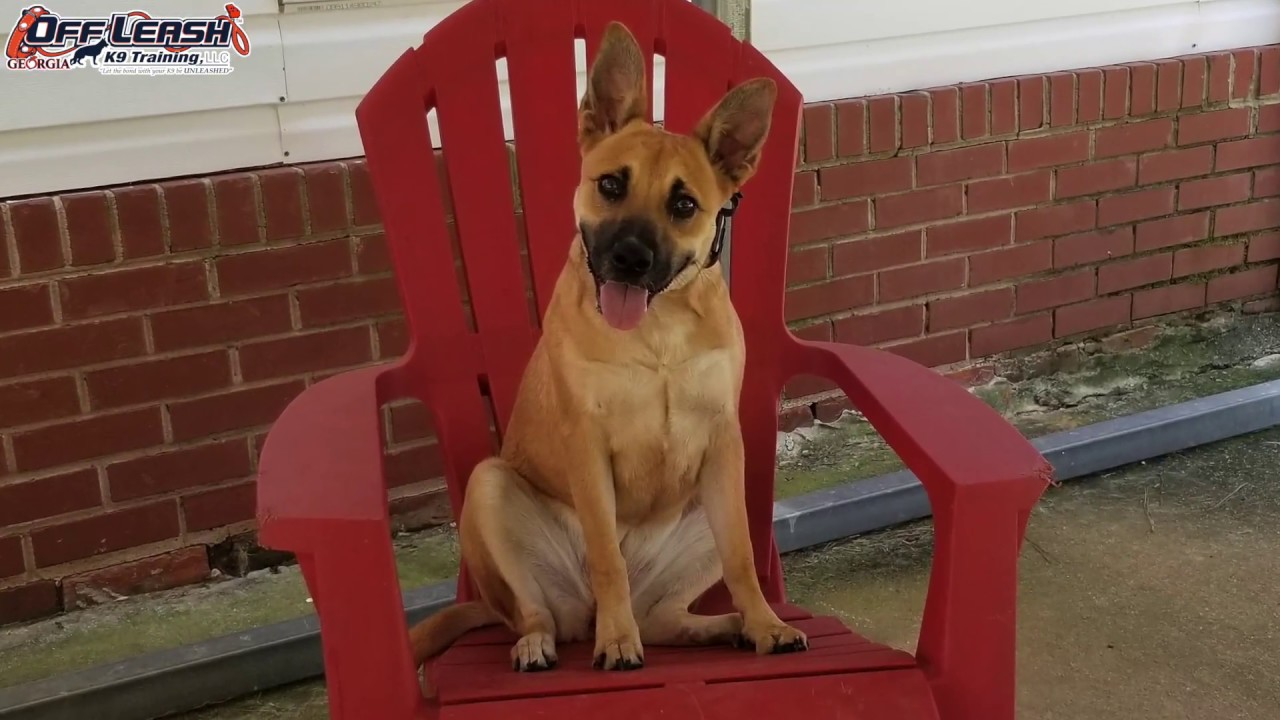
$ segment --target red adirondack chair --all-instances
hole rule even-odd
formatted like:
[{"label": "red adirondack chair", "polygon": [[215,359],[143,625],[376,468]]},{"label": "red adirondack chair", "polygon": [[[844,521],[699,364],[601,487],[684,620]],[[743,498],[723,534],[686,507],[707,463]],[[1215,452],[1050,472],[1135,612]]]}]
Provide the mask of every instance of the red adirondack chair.
[{"label": "red adirondack chair", "polygon": [[[1029,513],[1052,475],[1047,462],[1003,419],[952,381],[893,354],[855,346],[797,340],[784,326],[783,309],[789,219],[801,105],[801,94],[759,51],[736,41],[722,24],[685,0],[472,0],[427,34],[421,47],[403,53],[368,94],[356,111],[412,337],[406,357],[391,365],[345,373],[312,386],[289,406],[268,436],[261,463],[257,511],[264,545],[296,552],[320,617],[332,718],[360,719],[557,717],[666,718],[856,718],[860,720],[1008,720],[1014,717],[1015,617],[1018,554]],[[755,76],[772,76],[780,86],[771,137],[733,225],[732,292],[749,350],[740,412],[747,454],[748,506],[761,585],[782,616],[807,631],[812,648],[806,653],[764,657],[732,648],[647,648],[647,666],[638,672],[608,673],[590,668],[590,646],[561,646],[559,669],[533,674],[512,672],[507,653],[514,638],[501,628],[473,631],[431,665],[437,698],[423,700],[411,660],[390,538],[378,407],[397,398],[415,397],[429,406],[441,446],[455,514],[472,466],[495,451],[491,422],[504,427],[543,312],[574,235],[571,195],[578,177],[574,38],[584,38],[591,57],[606,22],[623,21],[647,50],[666,57],[665,128],[686,133],[730,86]],[[772,523],[777,416],[783,383],[801,373],[835,380],[927,487],[936,526],[935,558],[916,656],[869,642],[839,623],[787,605]],[[524,234],[512,198],[495,60],[507,59]],[[443,200],[426,113],[437,112],[450,200]],[[721,585],[698,605],[711,612],[728,603]],[[451,202],[458,237],[456,258],[444,204]],[[531,313],[524,271],[526,258],[536,310]],[[472,594],[464,569],[457,591],[462,599]]]}]

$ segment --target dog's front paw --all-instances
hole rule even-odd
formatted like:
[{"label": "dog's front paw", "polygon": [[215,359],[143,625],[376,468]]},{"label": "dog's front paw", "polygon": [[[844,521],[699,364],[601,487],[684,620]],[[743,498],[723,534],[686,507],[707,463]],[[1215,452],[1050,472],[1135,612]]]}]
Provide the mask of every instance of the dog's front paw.
[{"label": "dog's front paw", "polygon": [[633,618],[628,624],[597,622],[593,667],[598,669],[611,670],[634,670],[644,667],[644,656],[638,628]]},{"label": "dog's front paw", "polygon": [[759,654],[777,654],[803,651],[808,649],[807,637],[803,632],[772,618],[770,621],[746,624],[736,644],[740,647],[753,648]]},{"label": "dog's front paw", "polygon": [[537,632],[522,637],[512,649],[511,656],[513,669],[522,672],[537,672],[553,669],[557,663],[554,638],[550,634]]}]

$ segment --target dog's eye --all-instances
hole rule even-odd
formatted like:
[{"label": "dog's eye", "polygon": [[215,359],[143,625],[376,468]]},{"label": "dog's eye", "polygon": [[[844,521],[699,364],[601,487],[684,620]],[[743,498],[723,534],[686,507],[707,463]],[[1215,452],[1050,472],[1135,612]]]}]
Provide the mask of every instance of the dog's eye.
[{"label": "dog's eye", "polygon": [[613,201],[621,199],[625,194],[626,189],[625,184],[622,179],[614,175],[607,174],[600,177],[597,181],[597,187],[599,192],[606,200]]},{"label": "dog's eye", "polygon": [[682,195],[673,199],[671,203],[671,212],[672,216],[678,219],[688,219],[692,217],[698,209],[697,203],[690,197],[686,195]]}]

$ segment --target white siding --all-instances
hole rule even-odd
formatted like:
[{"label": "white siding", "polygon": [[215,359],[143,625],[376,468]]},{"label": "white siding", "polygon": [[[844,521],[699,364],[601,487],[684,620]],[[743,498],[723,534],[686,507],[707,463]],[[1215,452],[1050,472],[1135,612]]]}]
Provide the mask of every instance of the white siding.
[{"label": "white siding", "polygon": [[[362,153],[352,114],[358,100],[390,62],[462,2],[458,0],[282,0],[283,12],[275,0],[240,0],[252,46],[251,57],[235,59],[236,71],[221,77],[105,77],[89,70],[66,73],[17,73],[0,67],[0,198],[265,165],[355,156]],[[800,87],[808,100],[825,100],[921,88],[996,77],[1075,68],[1280,42],[1280,0],[989,0],[962,4],[949,0],[753,0],[752,38]],[[224,0],[144,0],[135,4],[154,13],[199,15],[219,12]],[[103,13],[103,0],[50,0],[49,4],[64,16]],[[7,32],[20,10],[32,1],[0,0],[0,30]]]}]

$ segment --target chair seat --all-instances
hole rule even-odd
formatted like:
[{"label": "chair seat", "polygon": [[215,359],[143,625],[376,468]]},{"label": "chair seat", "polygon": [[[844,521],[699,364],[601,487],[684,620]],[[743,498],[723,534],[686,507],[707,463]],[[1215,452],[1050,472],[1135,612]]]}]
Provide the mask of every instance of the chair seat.
[{"label": "chair seat", "polygon": [[777,605],[775,612],[808,634],[810,649],[805,653],[759,656],[752,651],[725,647],[686,648],[651,646],[645,649],[646,668],[635,672],[604,672],[591,668],[591,643],[576,643],[558,646],[559,666],[550,672],[518,673],[510,668],[509,650],[517,638],[505,628],[486,628],[468,633],[433,663],[430,671],[443,718],[575,717],[584,711],[591,718],[608,711],[610,720],[627,718],[802,717],[811,720],[829,716],[854,720],[925,720],[937,717],[930,691],[911,654],[872,642],[856,634],[835,617],[815,617],[795,606]]}]

